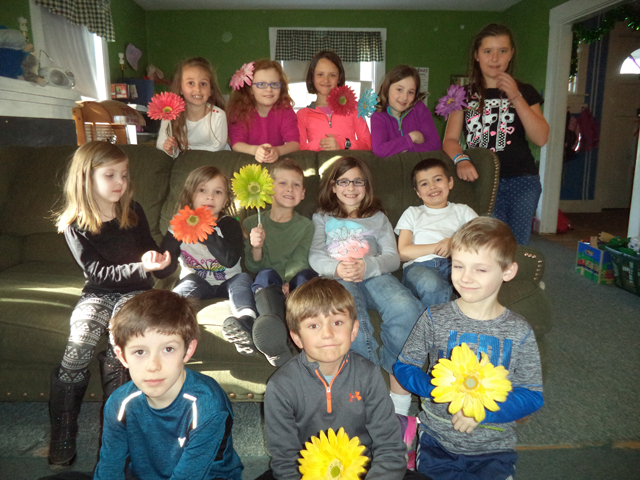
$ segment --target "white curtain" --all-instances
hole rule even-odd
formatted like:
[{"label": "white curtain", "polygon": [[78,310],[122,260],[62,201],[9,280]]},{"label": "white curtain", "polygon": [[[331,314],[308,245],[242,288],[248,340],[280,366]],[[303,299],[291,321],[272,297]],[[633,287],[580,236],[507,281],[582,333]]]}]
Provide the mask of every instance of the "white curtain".
[{"label": "white curtain", "polygon": [[69,70],[74,74],[76,83],[75,90],[84,96],[98,99],[99,84],[98,80],[93,35],[88,30],[86,26],[75,25],[62,16],[49,13],[46,8],[40,8],[42,17],[42,24],[44,39],[44,51],[54,60],[53,64],[46,55],[40,53],[40,67],[57,67],[65,70]]}]

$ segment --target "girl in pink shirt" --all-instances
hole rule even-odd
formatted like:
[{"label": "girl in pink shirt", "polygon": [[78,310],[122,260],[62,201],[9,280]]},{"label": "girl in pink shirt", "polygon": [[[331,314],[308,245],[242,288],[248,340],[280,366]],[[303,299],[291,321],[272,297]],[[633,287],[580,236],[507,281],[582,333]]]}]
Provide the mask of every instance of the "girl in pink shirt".
[{"label": "girl in pink shirt", "polygon": [[234,90],[231,94],[227,111],[229,128],[229,140],[233,151],[252,154],[259,163],[273,163],[281,156],[300,149],[297,119],[292,107],[292,100],[289,95],[287,78],[279,63],[265,58],[255,62],[252,82],[246,83],[238,90]]},{"label": "girl in pink shirt", "polygon": [[331,51],[321,51],[314,56],[309,67],[306,80],[308,92],[317,95],[317,101],[297,112],[300,137],[300,150],[314,150],[312,151],[349,149],[360,150],[372,150],[370,131],[364,119],[358,118],[355,110],[349,115],[336,115],[328,105],[327,98],[333,88],[345,85],[345,72],[341,61],[338,55]]}]

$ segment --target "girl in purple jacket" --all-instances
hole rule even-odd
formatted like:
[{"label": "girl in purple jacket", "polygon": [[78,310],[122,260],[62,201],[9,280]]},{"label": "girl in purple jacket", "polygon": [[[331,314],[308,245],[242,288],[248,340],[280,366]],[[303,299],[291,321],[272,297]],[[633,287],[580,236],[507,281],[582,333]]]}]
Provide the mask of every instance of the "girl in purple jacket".
[{"label": "girl in purple jacket", "polygon": [[377,157],[387,157],[407,151],[414,152],[420,152],[440,150],[442,145],[429,110],[423,102],[424,94],[420,92],[420,78],[416,69],[406,65],[398,65],[385,75],[378,94],[380,99],[377,108],[371,119],[371,128],[373,152]]}]

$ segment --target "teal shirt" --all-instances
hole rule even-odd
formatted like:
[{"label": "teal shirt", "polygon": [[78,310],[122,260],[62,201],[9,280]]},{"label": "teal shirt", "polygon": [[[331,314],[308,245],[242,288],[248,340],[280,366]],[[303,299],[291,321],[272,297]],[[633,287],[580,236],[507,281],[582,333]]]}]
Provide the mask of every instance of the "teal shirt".
[{"label": "teal shirt", "polygon": [[[252,249],[249,238],[245,239],[245,266],[251,272],[256,273],[263,269],[272,268],[277,272],[285,283],[302,270],[309,269],[309,252],[314,233],[314,225],[310,220],[294,211],[291,221],[281,223],[273,221],[270,216],[270,210],[266,210],[261,215],[262,224],[265,231],[262,260],[258,263],[253,260]],[[248,233],[258,225],[257,214],[244,219],[243,225]]]}]

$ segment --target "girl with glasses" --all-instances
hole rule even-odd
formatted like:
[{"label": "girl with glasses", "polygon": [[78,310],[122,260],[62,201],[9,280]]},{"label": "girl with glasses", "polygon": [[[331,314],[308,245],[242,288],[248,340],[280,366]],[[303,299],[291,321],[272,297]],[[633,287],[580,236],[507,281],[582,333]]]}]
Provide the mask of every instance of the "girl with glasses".
[{"label": "girl with glasses", "polygon": [[[385,369],[390,374],[391,396],[398,414],[407,415],[411,397],[394,378],[392,368],[410,332],[423,310],[419,300],[391,274],[401,266],[392,227],[379,200],[373,195],[372,177],[368,166],[360,159],[351,156],[338,159],[323,177],[319,190],[318,201],[319,210],[313,217],[315,232],[309,255],[309,266],[322,276],[338,280],[353,295],[357,309],[357,316],[360,326],[355,341],[351,344],[351,349]],[[378,354],[378,344],[374,336],[374,330],[367,309],[377,310],[382,318],[382,345]]]},{"label": "girl with glasses", "polygon": [[272,163],[282,156],[300,149],[297,118],[293,110],[293,101],[289,95],[287,78],[279,62],[262,59],[255,62],[253,69],[253,81],[247,81],[237,90],[233,90],[230,97],[227,113],[229,122],[229,139],[232,150],[253,155],[258,163]]}]

